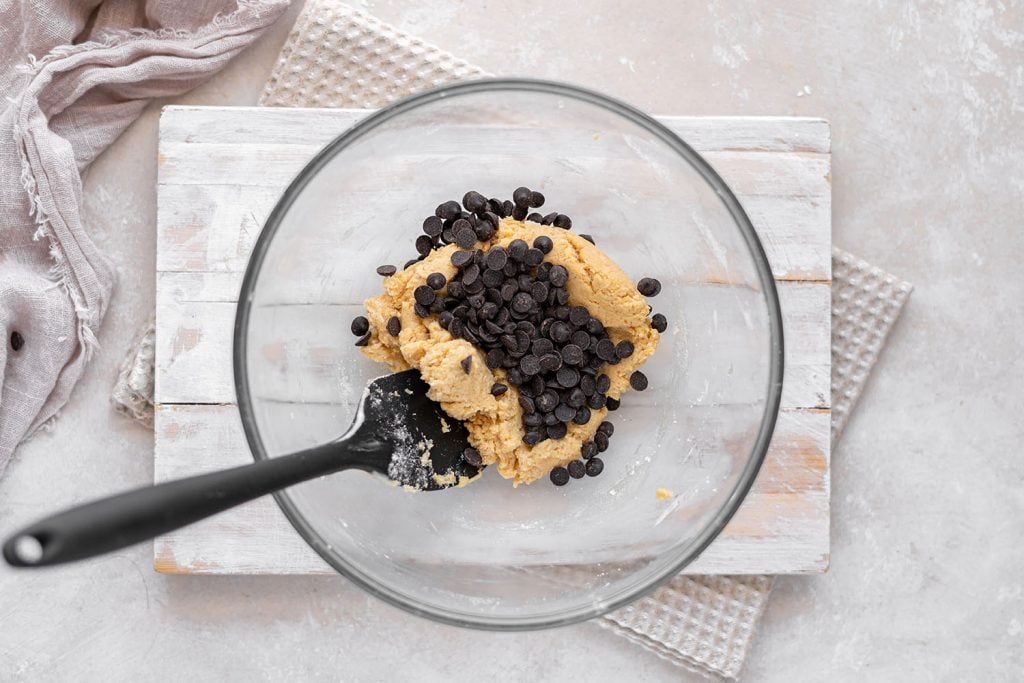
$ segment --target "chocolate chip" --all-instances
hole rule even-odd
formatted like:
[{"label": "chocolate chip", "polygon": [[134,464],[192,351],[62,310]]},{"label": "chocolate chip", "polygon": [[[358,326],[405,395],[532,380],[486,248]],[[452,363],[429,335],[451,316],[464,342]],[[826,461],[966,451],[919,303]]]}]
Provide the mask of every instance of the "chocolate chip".
[{"label": "chocolate chip", "polygon": [[468,446],[462,453],[463,460],[468,464],[474,467],[480,467],[483,463],[482,458],[478,450]]},{"label": "chocolate chip", "polygon": [[609,339],[605,338],[600,340],[597,345],[596,352],[598,357],[607,362],[615,358],[615,344]]},{"label": "chocolate chip", "polygon": [[505,394],[508,390],[508,386],[502,383],[493,383],[490,392],[494,396],[499,396]]},{"label": "chocolate chip", "polygon": [[515,239],[508,243],[507,249],[509,257],[514,260],[518,261],[522,260],[529,248],[526,242],[521,239]]},{"label": "chocolate chip", "polygon": [[645,374],[638,370],[632,373],[629,378],[629,383],[632,388],[637,391],[644,391],[648,386],[648,379]]},{"label": "chocolate chip", "polygon": [[528,207],[515,206],[512,212],[512,218],[519,221],[525,220],[527,216],[528,212]]},{"label": "chocolate chip", "polygon": [[419,303],[414,303],[414,311],[418,317],[425,318],[430,315],[430,309],[426,306]]},{"label": "chocolate chip", "polygon": [[401,323],[400,319],[396,316],[391,316],[387,322],[386,327],[387,330],[391,336],[397,337],[401,330]]},{"label": "chocolate chip", "polygon": [[534,239],[533,246],[544,254],[550,253],[553,248],[553,242],[549,236],[541,235]]},{"label": "chocolate chip", "polygon": [[586,394],[579,387],[575,387],[570,391],[568,396],[565,400],[566,403],[575,410],[585,406],[587,398]]},{"label": "chocolate chip", "polygon": [[538,395],[535,400],[537,408],[542,412],[547,413],[553,410],[558,404],[558,397],[553,391],[549,390]]},{"label": "chocolate chip", "polygon": [[511,302],[518,290],[518,288],[515,282],[506,282],[501,287],[500,293],[503,301],[507,303]]},{"label": "chocolate chip", "polygon": [[503,351],[499,348],[494,348],[487,351],[485,355],[485,366],[492,370],[501,367],[504,357]]},{"label": "chocolate chip", "polygon": [[534,212],[527,215],[526,220],[535,223],[540,223],[543,219],[543,217],[540,213]]},{"label": "chocolate chip", "polygon": [[603,470],[604,464],[600,458],[596,457],[593,457],[586,462],[586,473],[588,476],[595,477],[601,474]]},{"label": "chocolate chip", "polygon": [[416,302],[424,306],[429,306],[436,300],[436,293],[429,285],[420,285],[414,289],[414,298]]},{"label": "chocolate chip", "polygon": [[426,278],[426,283],[432,290],[439,290],[443,288],[447,282],[445,277],[442,273],[436,272],[432,272]]},{"label": "chocolate chip", "polygon": [[461,228],[454,229],[454,240],[457,245],[464,249],[470,249],[477,241],[477,236],[474,230],[466,222],[466,226]]},{"label": "chocolate chip", "polygon": [[522,441],[528,445],[532,446],[535,445],[541,441],[541,433],[535,430],[531,430],[526,432],[522,438]]},{"label": "chocolate chip", "polygon": [[530,193],[529,206],[532,208],[537,208],[543,205],[545,201],[545,197],[540,191],[534,191]]},{"label": "chocolate chip", "polygon": [[581,456],[584,460],[588,460],[594,457],[598,453],[596,445],[593,441],[582,443],[581,450]]},{"label": "chocolate chip", "polygon": [[434,241],[429,235],[419,235],[415,241],[415,248],[418,254],[424,256],[430,253],[434,247]]},{"label": "chocolate chip", "polygon": [[565,403],[560,403],[555,410],[555,414],[558,419],[563,422],[570,422],[576,415],[577,409]]},{"label": "chocolate chip", "polygon": [[591,235],[587,234],[582,234],[582,233],[578,235],[580,237],[591,243],[596,245],[596,243],[594,239]]},{"label": "chocolate chip", "polygon": [[587,332],[592,335],[600,336],[606,333],[605,329],[601,321],[596,318],[591,318],[588,322],[586,328]]},{"label": "chocolate chip", "polygon": [[661,283],[657,279],[645,277],[640,280],[637,285],[637,291],[646,297],[653,297],[658,295],[661,290]]},{"label": "chocolate chip", "polygon": [[461,207],[458,202],[452,201],[448,201],[439,205],[435,211],[435,215],[440,218],[446,220],[456,218],[461,216]]},{"label": "chocolate chip", "polygon": [[487,221],[479,222],[473,229],[478,239],[485,242],[490,240],[493,236],[495,232],[495,228]]},{"label": "chocolate chip", "polygon": [[518,187],[513,193],[513,201],[516,206],[525,208],[529,206],[532,194],[531,189],[524,187]]},{"label": "chocolate chip", "polygon": [[[590,396],[596,392],[596,383],[594,377],[590,375],[585,374],[581,376],[580,387],[585,396]],[[564,357],[564,348],[563,350],[563,359]]]},{"label": "chocolate chip", "polygon": [[597,392],[602,393],[607,393],[610,388],[611,384],[610,377],[606,374],[602,374],[596,378],[596,386]]},{"label": "chocolate chip", "polygon": [[567,269],[559,264],[552,267],[548,276],[548,280],[556,287],[564,287],[568,281],[569,275]]},{"label": "chocolate chip", "polygon": [[552,353],[554,350],[554,344],[549,339],[541,338],[532,339],[531,350],[535,355],[542,356]]},{"label": "chocolate chip", "polygon": [[556,486],[564,486],[569,482],[570,476],[569,471],[564,467],[559,466],[552,469],[549,475],[551,482]]},{"label": "chocolate chip", "polygon": [[562,358],[559,354],[551,352],[540,357],[540,360],[542,371],[547,372],[553,372],[559,370],[562,366]]},{"label": "chocolate chip", "polygon": [[448,310],[442,312],[439,316],[439,322],[443,329],[447,329],[451,323],[454,318],[453,314]]},{"label": "chocolate chip", "polygon": [[[484,285],[489,288],[494,288],[502,284],[505,280],[504,274],[499,271],[488,268],[483,271],[481,278]],[[498,292],[498,297],[500,300],[500,292]]]},{"label": "chocolate chip", "polygon": [[501,271],[508,262],[508,255],[504,247],[496,246],[490,249],[484,258],[485,265],[490,269],[497,271]]},{"label": "chocolate chip", "polygon": [[474,254],[470,251],[460,250],[452,253],[450,260],[453,266],[459,268],[463,268],[473,262]]},{"label": "chocolate chip", "polygon": [[552,411],[544,415],[544,422],[545,426],[550,427],[559,424],[559,421]]},{"label": "chocolate chip", "polygon": [[568,324],[560,320],[552,323],[549,330],[550,338],[555,342],[559,344],[563,344],[569,340],[571,336],[571,329]]},{"label": "chocolate chip", "polygon": [[505,200],[502,204],[501,209],[501,216],[506,217],[511,216],[514,210],[515,206],[513,202],[509,200]]},{"label": "chocolate chip", "polygon": [[609,396],[606,400],[606,406],[608,411],[615,411],[619,408],[621,404],[620,400]]},{"label": "chocolate chip", "polygon": [[[369,323],[366,317],[362,316],[356,316],[351,323],[351,331],[353,335],[361,336],[367,333],[369,329]],[[13,345],[13,335],[12,333],[12,347]],[[20,333],[18,336],[21,337]]]},{"label": "chocolate chip", "polygon": [[588,407],[594,410],[599,410],[605,407],[606,401],[605,395],[601,393],[595,393],[588,397]]},{"label": "chocolate chip", "polygon": [[553,220],[552,222],[554,226],[559,228],[566,229],[571,229],[572,225],[571,219],[566,215],[562,214],[558,214]]},{"label": "chocolate chip", "polygon": [[584,360],[584,352],[579,346],[570,343],[565,345],[561,350],[562,360],[568,365],[577,366],[582,364]]},{"label": "chocolate chip", "polygon": [[634,352],[635,348],[633,343],[628,340],[623,340],[618,343],[615,348],[615,356],[620,359],[625,359],[631,356]]},{"label": "chocolate chip", "polygon": [[547,435],[550,439],[557,440],[564,438],[567,433],[567,428],[565,424],[558,421],[556,424],[548,425],[546,431]]},{"label": "chocolate chip", "polygon": [[582,479],[585,475],[585,463],[581,460],[573,460],[566,467],[569,476],[575,479]]},{"label": "chocolate chip", "polygon": [[470,190],[463,197],[462,203],[466,210],[472,212],[479,212],[487,205],[487,200],[483,195],[476,191]]},{"label": "chocolate chip", "polygon": [[604,452],[608,449],[609,445],[609,435],[599,431],[594,435],[594,442],[597,447],[598,453]]},{"label": "chocolate chip", "polygon": [[523,257],[523,263],[530,267],[536,267],[544,260],[544,254],[538,249],[532,248],[527,250]]},{"label": "chocolate chip", "polygon": [[585,405],[577,409],[577,413],[573,420],[574,424],[584,425],[588,423],[591,418],[591,409]]},{"label": "chocolate chip", "polygon": [[584,306],[575,306],[570,308],[569,319],[572,324],[578,327],[581,327],[586,325],[590,318],[589,312]]},{"label": "chocolate chip", "polygon": [[532,307],[534,302],[530,294],[523,292],[519,292],[512,298],[511,306],[513,310],[522,313],[528,312]]},{"label": "chocolate chip", "polygon": [[551,225],[558,216],[559,214],[555,211],[544,216],[542,220],[542,225]]},{"label": "chocolate chip", "polygon": [[539,413],[534,412],[523,416],[522,420],[524,425],[529,428],[536,428],[542,426],[544,422],[543,420],[543,416]]},{"label": "chocolate chip", "polygon": [[540,372],[541,369],[539,360],[534,354],[527,354],[520,359],[519,366],[520,370],[527,376],[533,376]]},{"label": "chocolate chip", "polygon": [[[389,277],[394,275],[397,271],[397,268],[393,265],[387,264],[376,267],[377,274],[385,277]],[[415,263],[415,260],[410,263]],[[409,263],[405,266],[408,267]]]},{"label": "chocolate chip", "polygon": [[480,283],[481,287],[475,291],[470,291],[473,289],[473,285],[478,282],[481,272],[479,265],[475,263],[471,263],[463,270],[462,280],[463,286],[466,287],[468,292],[473,293],[479,293],[483,286],[482,282]]},{"label": "chocolate chip", "polygon": [[535,401],[529,397],[521,393],[518,399],[518,402],[525,415],[528,415],[536,412]]},{"label": "chocolate chip", "polygon": [[[359,337],[355,343],[355,346],[360,347],[367,347],[371,334],[368,332]],[[18,349],[23,342],[20,334],[18,334],[19,345]],[[15,332],[12,336],[12,346],[14,346],[15,338]]]},{"label": "chocolate chip", "polygon": [[544,393],[546,388],[546,384],[542,376],[538,375],[531,378],[531,388],[535,395],[540,395]]},{"label": "chocolate chip", "polygon": [[556,376],[559,385],[567,389],[577,386],[580,380],[580,374],[576,369],[566,366],[564,366],[557,371]]},{"label": "chocolate chip", "polygon": [[462,369],[465,374],[469,374],[472,366],[473,357],[471,356],[467,356],[460,361],[460,365]]},{"label": "chocolate chip", "polygon": [[438,216],[429,216],[424,221],[422,227],[423,232],[428,236],[432,238],[437,238],[441,235],[443,228],[443,222]]},{"label": "chocolate chip", "polygon": [[506,377],[511,384],[518,386],[522,384],[524,380],[524,377],[520,370],[516,366],[511,368],[506,371]]},{"label": "chocolate chip", "polygon": [[652,316],[651,321],[651,327],[660,333],[664,333],[667,328],[667,319],[663,314],[657,313]]}]

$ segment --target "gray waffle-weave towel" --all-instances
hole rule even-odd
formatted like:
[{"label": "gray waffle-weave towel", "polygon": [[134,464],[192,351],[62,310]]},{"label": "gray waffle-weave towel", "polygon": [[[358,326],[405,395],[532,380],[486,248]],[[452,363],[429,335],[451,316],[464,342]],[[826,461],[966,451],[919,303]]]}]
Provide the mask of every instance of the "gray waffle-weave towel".
[{"label": "gray waffle-weave towel", "polygon": [[[489,75],[484,70],[334,0],[309,0],[290,34],[259,102],[265,106],[376,108],[404,96],[452,81]],[[595,621],[655,654],[699,674],[723,678],[737,678],[773,584],[772,576],[680,576],[648,597]],[[837,249],[833,257],[833,442],[841,429],[910,290],[909,285]],[[133,376],[130,369],[121,376]]]}]

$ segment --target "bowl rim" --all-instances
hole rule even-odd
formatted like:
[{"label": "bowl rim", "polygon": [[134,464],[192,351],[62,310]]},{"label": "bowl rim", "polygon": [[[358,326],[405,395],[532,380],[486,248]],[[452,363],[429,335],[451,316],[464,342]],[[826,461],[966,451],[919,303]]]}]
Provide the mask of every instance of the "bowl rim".
[{"label": "bowl rim", "polygon": [[494,91],[528,91],[567,97],[608,110],[647,130],[683,157],[717,193],[745,239],[756,268],[768,311],[770,366],[764,412],[754,446],[734,487],[711,521],[691,542],[679,561],[659,575],[606,600],[596,601],[553,615],[518,617],[499,617],[448,610],[423,603],[379,583],[345,562],[306,520],[285,490],[273,493],[276,502],[297,532],[333,569],[375,597],[414,614],[451,625],[497,631],[524,631],[568,625],[600,616],[632,602],[656,589],[691,563],[715,540],[737,511],[756,478],[770,445],[781,403],[784,363],[784,344],[781,308],[772,271],[762,244],[745,211],[727,184],[699,153],[666,126],[640,110],[613,97],[574,84],[530,78],[486,78],[444,85],[400,100],[379,109],[337,136],[308,162],[281,195],[254,244],[242,282],[234,326],[233,365],[237,403],[245,436],[255,461],[269,459],[260,436],[252,404],[247,373],[247,334],[253,295],[268,249],[284,217],[310,180],[343,149],[378,126],[406,112],[443,98]]}]

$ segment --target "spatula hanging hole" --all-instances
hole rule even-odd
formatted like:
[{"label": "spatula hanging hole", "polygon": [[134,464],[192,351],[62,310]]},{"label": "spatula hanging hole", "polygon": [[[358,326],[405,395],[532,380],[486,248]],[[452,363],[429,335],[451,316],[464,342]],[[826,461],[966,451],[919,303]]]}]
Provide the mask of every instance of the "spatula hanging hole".
[{"label": "spatula hanging hole", "polygon": [[17,559],[26,564],[30,565],[38,563],[43,558],[43,544],[39,539],[31,535],[22,535],[15,540],[13,547]]}]

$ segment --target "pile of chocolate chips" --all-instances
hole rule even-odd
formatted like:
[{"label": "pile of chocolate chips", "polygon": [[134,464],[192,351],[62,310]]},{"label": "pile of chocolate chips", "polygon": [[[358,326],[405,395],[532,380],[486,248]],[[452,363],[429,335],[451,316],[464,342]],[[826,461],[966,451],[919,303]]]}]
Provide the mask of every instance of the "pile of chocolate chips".
[{"label": "pile of chocolate chips", "polygon": [[[567,216],[556,212],[543,215],[528,210],[543,205],[544,195],[522,186],[514,191],[512,201],[488,199],[476,191],[466,192],[461,207],[454,201],[443,202],[423,223],[423,233],[415,240],[419,257],[405,264],[406,268],[449,243],[460,247],[450,257],[458,272],[448,281],[442,273],[430,273],[414,291],[414,311],[423,319],[436,314],[440,325],[455,337],[467,340],[483,351],[488,369],[505,369],[507,382],[518,389],[525,433],[522,441],[531,447],[547,439],[563,439],[570,423],[588,424],[595,409],[617,410],[620,401],[606,395],[612,382],[602,368],[620,363],[635,351],[631,341],[612,342],[603,324],[585,306],[569,306],[567,269],[544,259],[554,246],[549,236],[537,236],[532,245],[520,239],[485,250],[474,247],[493,238],[500,219],[507,216],[570,230],[573,221]],[[597,454],[606,451],[614,426],[603,421],[593,439],[581,446],[581,459],[551,470],[551,481],[561,487],[571,478],[600,475],[604,464]],[[352,321],[352,332],[360,337],[356,344],[365,346],[370,336],[368,320],[361,316]],[[653,297],[661,291],[659,281],[644,277],[636,286],[642,295]],[[628,380],[634,390],[646,390],[649,381],[641,371],[634,371]],[[401,330],[400,320],[394,316],[386,323],[387,333],[397,337]],[[650,324],[661,333],[668,327],[663,315],[655,314]],[[496,396],[506,393],[509,386],[495,382],[490,391]],[[464,455],[469,462],[479,462],[479,453],[470,447]],[[397,272],[394,266],[383,265],[376,271],[386,277]],[[460,363],[464,372],[471,372],[471,355]]]}]

